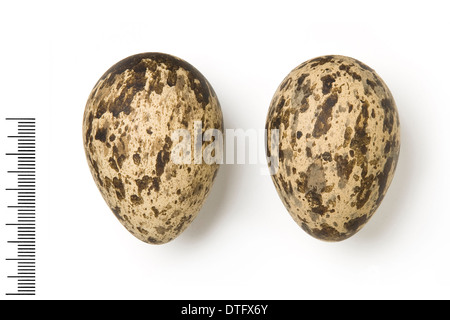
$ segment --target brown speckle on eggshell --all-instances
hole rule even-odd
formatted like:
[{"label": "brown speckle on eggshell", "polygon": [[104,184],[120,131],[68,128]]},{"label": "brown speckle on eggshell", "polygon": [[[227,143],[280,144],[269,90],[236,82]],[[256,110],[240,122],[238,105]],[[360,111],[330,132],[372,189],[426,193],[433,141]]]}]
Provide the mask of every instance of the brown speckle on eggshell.
[{"label": "brown speckle on eggshell", "polygon": [[290,72],[277,89],[270,106],[266,123],[268,134],[267,144],[270,146],[271,129],[279,129],[280,143],[279,169],[272,178],[279,195],[285,206],[295,221],[309,234],[322,240],[337,241],[347,239],[361,229],[373,215],[383,199],[392,180],[398,159],[400,147],[400,128],[398,112],[391,93],[386,85],[373,69],[353,58],[335,55],[320,57],[307,61]]}]

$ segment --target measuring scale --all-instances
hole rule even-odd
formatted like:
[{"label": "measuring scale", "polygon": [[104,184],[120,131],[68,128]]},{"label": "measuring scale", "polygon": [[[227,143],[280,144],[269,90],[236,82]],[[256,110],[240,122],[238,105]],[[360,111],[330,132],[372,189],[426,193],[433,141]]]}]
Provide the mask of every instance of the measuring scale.
[{"label": "measuring scale", "polygon": [[[12,145],[16,145],[16,149],[6,153],[5,157],[14,157],[13,161],[9,160],[8,163],[16,163],[15,168],[8,168],[6,173],[14,178],[8,177],[8,181],[16,181],[15,185],[8,186],[5,190],[7,202],[7,228],[12,228],[16,230],[16,236],[7,240],[7,245],[10,253],[14,251],[14,255],[6,258],[7,264],[16,264],[16,272],[12,274],[8,274],[7,288],[6,295],[36,295],[36,214],[37,210],[36,203],[36,118],[6,118],[5,121],[14,123],[18,130],[6,137],[15,141]],[[7,266],[12,270],[11,266]]]}]

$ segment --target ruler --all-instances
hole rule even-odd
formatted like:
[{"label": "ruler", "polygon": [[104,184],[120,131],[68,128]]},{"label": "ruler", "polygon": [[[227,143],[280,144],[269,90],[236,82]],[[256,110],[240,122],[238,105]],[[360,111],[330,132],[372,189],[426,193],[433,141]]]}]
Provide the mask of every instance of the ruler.
[{"label": "ruler", "polygon": [[15,286],[10,286],[13,290],[6,291],[6,295],[36,295],[36,118],[6,118],[6,121],[13,122],[17,130],[6,138],[13,139],[17,149],[8,151],[5,156],[12,157],[17,161],[9,162],[17,165],[13,168],[7,168],[7,174],[15,177],[9,181],[16,181],[15,185],[6,187],[7,199],[8,219],[11,219],[6,224],[7,228],[14,228],[16,236],[7,240],[7,246],[13,246],[14,248],[8,252],[14,252],[14,254],[6,258],[7,263],[16,264],[15,273],[7,275],[8,282],[15,282]]}]

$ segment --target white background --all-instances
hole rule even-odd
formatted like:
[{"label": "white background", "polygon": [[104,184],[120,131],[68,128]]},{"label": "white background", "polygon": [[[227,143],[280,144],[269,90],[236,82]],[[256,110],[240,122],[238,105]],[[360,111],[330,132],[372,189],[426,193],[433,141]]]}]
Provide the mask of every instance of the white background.
[{"label": "white background", "polygon": [[[445,1],[221,1],[75,1],[70,5],[62,1],[3,2],[0,6],[0,101],[2,146],[7,134],[3,118],[15,116],[36,116],[38,124],[37,298],[45,299],[396,299],[450,299],[450,221],[449,198],[450,78],[449,21]],[[105,204],[92,179],[84,156],[81,127],[85,102],[95,82],[111,65],[130,55],[150,51],[164,52],[183,58],[202,72],[214,87],[222,106],[226,128],[263,129],[272,94],[288,72],[303,61],[323,54],[340,54],[357,58],[376,70],[391,89],[399,110],[402,129],[401,155],[394,180],[381,206],[365,227],[353,237],[340,243],[325,243],[310,237],[292,220],[280,200],[270,178],[260,174],[261,165],[223,165],[210,195],[196,219],[182,235],[166,245],[154,246],[139,241],[126,231]],[[1,178],[0,224],[0,295],[13,283],[6,279],[4,225],[8,200],[5,191],[5,179]],[[5,176],[6,162],[2,155],[1,177]]]}]

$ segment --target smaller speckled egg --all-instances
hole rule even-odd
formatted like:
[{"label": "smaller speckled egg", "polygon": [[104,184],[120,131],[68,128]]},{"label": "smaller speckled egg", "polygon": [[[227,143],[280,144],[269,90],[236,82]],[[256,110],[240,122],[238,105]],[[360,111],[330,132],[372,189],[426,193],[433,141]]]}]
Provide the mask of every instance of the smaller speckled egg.
[{"label": "smaller speckled egg", "polygon": [[[194,219],[198,213],[210,191],[219,168],[219,164],[194,161],[181,163],[174,162],[171,156],[173,149],[180,141],[172,141],[173,133],[178,130],[188,131],[190,138],[195,136],[194,123],[200,122],[205,131],[212,129],[223,131],[223,118],[219,102],[213,88],[204,76],[194,67],[182,59],[164,53],[143,53],[126,58],[113,66],[98,80],[89,97],[85,109],[83,121],[83,139],[87,161],[94,180],[104,199],[115,215],[128,231],[142,241],[153,244],[162,244],[170,241],[182,233]],[[200,151],[205,150],[205,145],[200,142]]]},{"label": "smaller speckled egg", "polygon": [[329,241],[338,241],[346,239],[358,232],[373,215],[383,199],[393,178],[400,152],[400,129],[399,118],[394,98],[386,85],[374,70],[358,60],[349,57],[329,55],[320,57],[304,62],[289,73],[279,86],[273,97],[267,116],[266,125],[268,130],[267,151],[271,150],[271,130],[279,129],[279,168],[271,178],[284,205],[293,218],[308,234],[319,239]]}]

